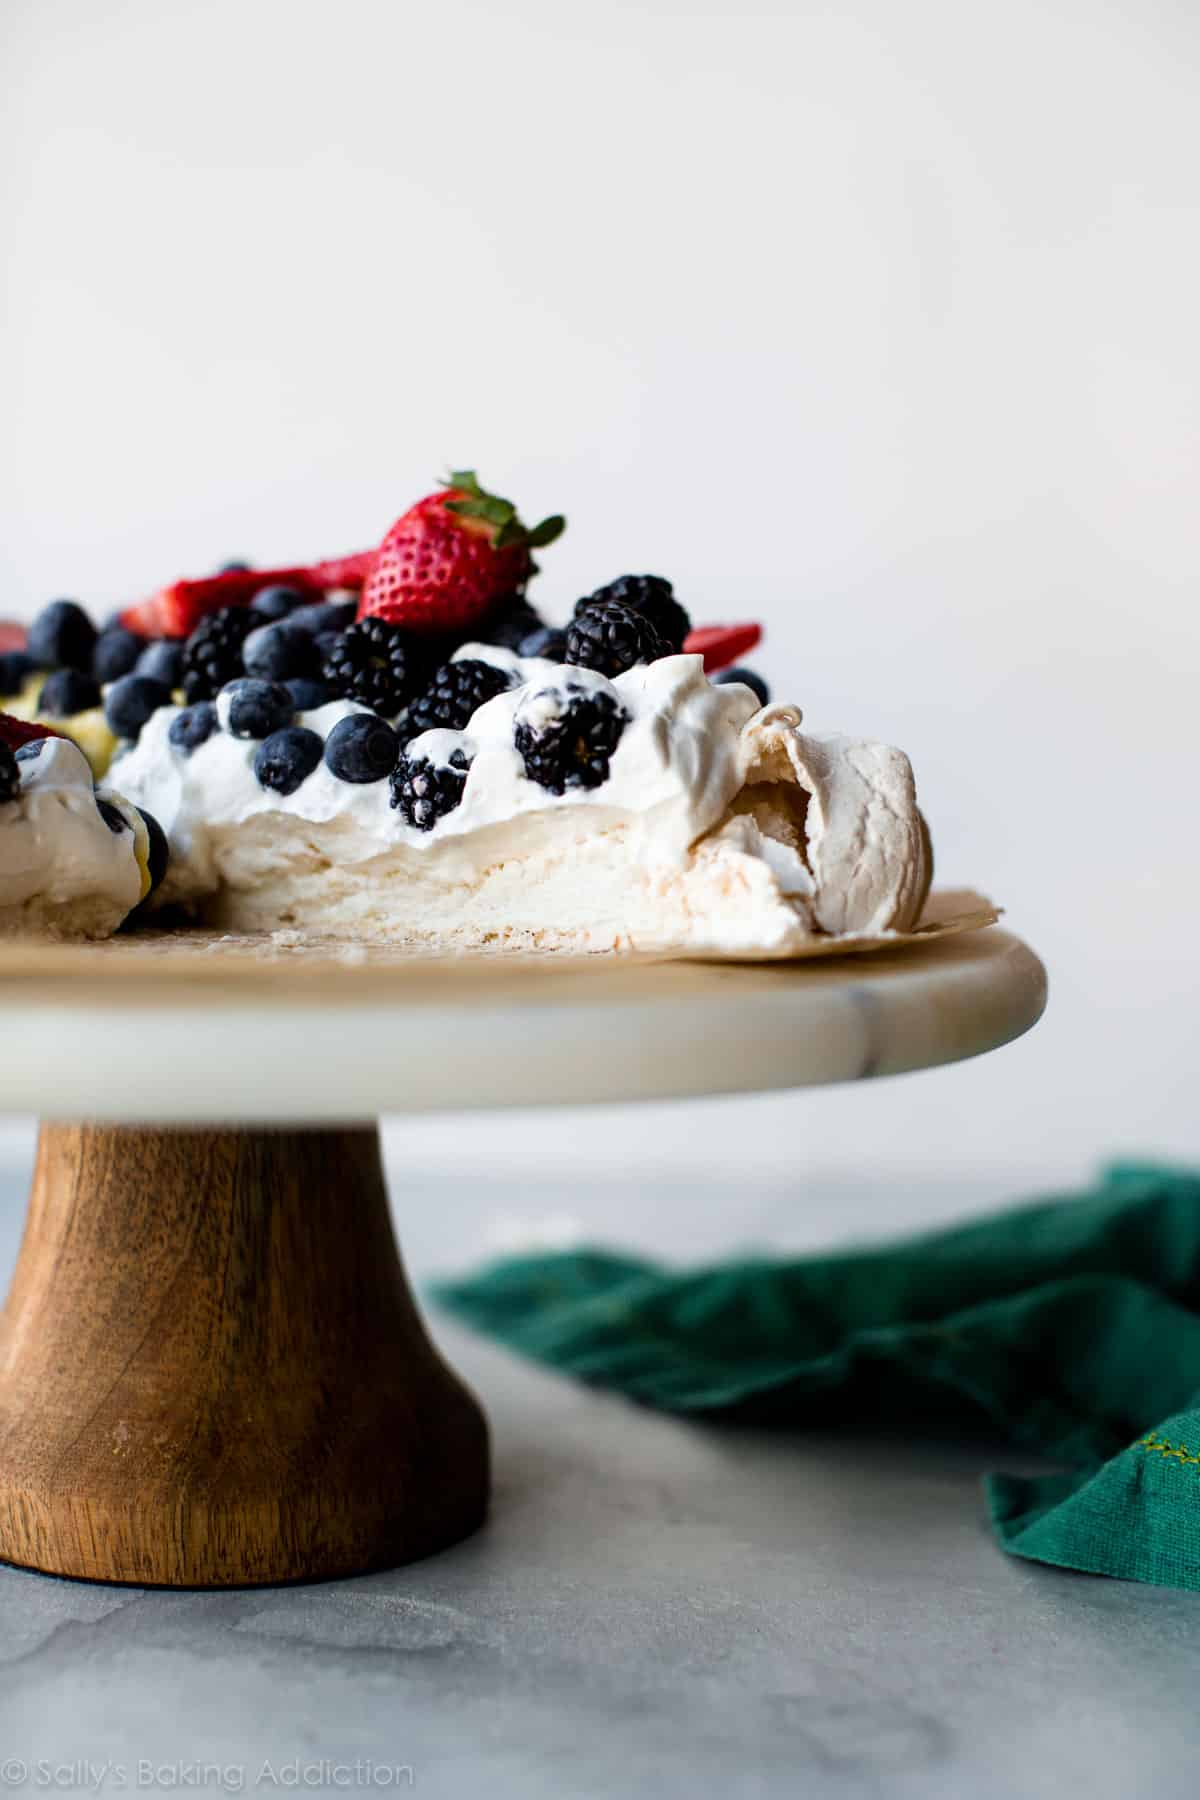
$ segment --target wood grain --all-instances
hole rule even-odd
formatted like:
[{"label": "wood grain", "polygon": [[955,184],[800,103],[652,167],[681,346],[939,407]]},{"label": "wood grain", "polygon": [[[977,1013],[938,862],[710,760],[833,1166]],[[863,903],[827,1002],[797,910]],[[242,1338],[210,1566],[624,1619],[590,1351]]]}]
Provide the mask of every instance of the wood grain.
[{"label": "wood grain", "polygon": [[433,1350],[418,1316],[395,1248],[374,1128],[305,1131],[152,1129],[43,1125],[23,1245],[0,1325],[0,1558],[56,1573],[138,1584],[222,1586],[346,1575],[414,1559],[451,1543],[479,1526],[487,1506],[487,1428],[478,1404]]}]

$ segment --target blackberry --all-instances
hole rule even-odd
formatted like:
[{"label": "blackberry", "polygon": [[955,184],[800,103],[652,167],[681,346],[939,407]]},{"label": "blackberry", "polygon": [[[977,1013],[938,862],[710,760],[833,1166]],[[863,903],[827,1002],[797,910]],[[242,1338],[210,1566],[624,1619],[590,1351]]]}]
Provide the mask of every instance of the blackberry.
[{"label": "blackberry", "polygon": [[39,713],[49,717],[66,718],[101,705],[101,694],[99,686],[92,677],[74,668],[62,667],[50,674],[42,686],[37,703]]},{"label": "blackberry", "polygon": [[9,803],[18,797],[21,787],[19,766],[16,757],[11,749],[4,745],[0,745],[0,803]]},{"label": "blackberry", "polygon": [[592,669],[611,678],[641,663],[650,663],[671,653],[671,648],[646,616],[620,601],[593,601],[579,611],[566,630],[565,660],[570,665]]},{"label": "blackberry", "polygon": [[511,594],[505,596],[498,602],[481,629],[480,641],[519,652],[521,641],[544,625],[544,621],[522,594]]},{"label": "blackberry", "polygon": [[623,575],[576,603],[575,616],[597,603],[616,602],[627,606],[649,620],[674,653],[678,654],[691,627],[690,616],[674,596],[672,584],[663,577],[652,575]]},{"label": "blackberry", "polygon": [[333,696],[356,700],[382,715],[391,716],[398,712],[411,686],[412,662],[406,634],[398,627],[378,618],[368,618],[352,624],[330,648],[325,660],[323,673]]},{"label": "blackberry", "polygon": [[405,724],[409,738],[433,729],[463,730],[478,707],[510,687],[513,679],[507,672],[481,660],[462,659],[447,663],[436,672],[428,689],[408,709]]},{"label": "blackberry", "polygon": [[202,619],[185,643],[182,663],[183,689],[188,704],[214,697],[226,683],[242,674],[242,651],[245,639],[256,621],[246,608],[228,607],[219,610]]},{"label": "blackberry", "polygon": [[514,731],[514,744],[523,761],[527,778],[558,795],[570,788],[598,788],[608,779],[610,755],[615,751],[626,722],[626,715],[615,697],[605,692],[567,688],[564,692],[545,690],[533,692],[519,710]]},{"label": "blackberry", "polygon": [[464,752],[456,749],[450,754],[449,764],[439,765],[426,756],[402,754],[391,778],[391,806],[398,809],[407,824],[421,831],[431,831],[439,820],[460,804],[470,764]]}]

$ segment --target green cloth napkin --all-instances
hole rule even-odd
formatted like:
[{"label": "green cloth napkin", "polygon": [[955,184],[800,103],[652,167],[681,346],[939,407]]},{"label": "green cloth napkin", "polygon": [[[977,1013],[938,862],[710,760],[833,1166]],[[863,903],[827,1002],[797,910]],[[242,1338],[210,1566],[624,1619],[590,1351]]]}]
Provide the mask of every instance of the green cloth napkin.
[{"label": "green cloth napkin", "polygon": [[529,1357],[643,1404],[694,1417],[956,1437],[983,1431],[1070,1471],[1031,1478],[997,1474],[986,1483],[992,1525],[1006,1550],[1038,1561],[1150,1582],[1200,1589],[1200,1175],[1153,1166],[1121,1165],[1107,1170],[1093,1192],[1047,1200],[889,1245],[788,1260],[746,1259],[683,1273],[601,1250],[513,1258],[434,1288],[434,1298],[458,1318]]}]

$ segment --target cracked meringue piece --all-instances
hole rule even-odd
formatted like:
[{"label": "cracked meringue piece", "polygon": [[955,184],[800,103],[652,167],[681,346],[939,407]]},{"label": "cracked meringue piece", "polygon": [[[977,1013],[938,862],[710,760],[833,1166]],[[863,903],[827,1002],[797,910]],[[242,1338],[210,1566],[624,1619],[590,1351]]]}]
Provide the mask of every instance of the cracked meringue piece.
[{"label": "cracked meringue piece", "polygon": [[61,938],[101,938],[110,936],[151,889],[149,831],[138,810],[119,794],[94,788],[92,772],[85,754],[69,739],[48,737],[40,740],[35,754],[18,758],[20,790],[12,800],[0,804],[0,937],[31,934]]}]

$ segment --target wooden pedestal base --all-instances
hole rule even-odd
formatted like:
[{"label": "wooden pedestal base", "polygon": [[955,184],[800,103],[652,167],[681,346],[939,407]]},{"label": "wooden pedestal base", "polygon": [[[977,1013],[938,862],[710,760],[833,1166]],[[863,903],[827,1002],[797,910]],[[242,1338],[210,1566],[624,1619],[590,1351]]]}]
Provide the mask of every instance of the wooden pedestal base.
[{"label": "wooden pedestal base", "polygon": [[43,1127],[23,1245],[0,1327],[0,1558],[54,1573],[116,1582],[206,1587],[327,1578],[394,1565],[449,1545],[481,1524],[487,1501],[487,1431],[481,1409],[431,1346],[415,1309],[392,1237],[375,1128],[312,1131],[144,1129],[54,1125]]}]

